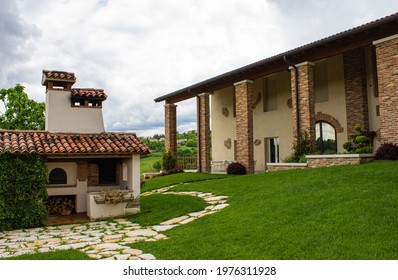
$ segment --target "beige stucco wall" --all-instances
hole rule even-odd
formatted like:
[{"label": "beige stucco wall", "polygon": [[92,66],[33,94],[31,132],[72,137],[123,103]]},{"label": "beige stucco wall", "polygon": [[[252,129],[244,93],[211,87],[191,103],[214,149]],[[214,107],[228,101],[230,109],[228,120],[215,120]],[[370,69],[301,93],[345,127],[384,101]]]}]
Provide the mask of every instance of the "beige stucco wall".
[{"label": "beige stucco wall", "polygon": [[265,138],[279,138],[279,159],[281,161],[292,154],[293,124],[292,109],[288,107],[287,102],[291,97],[290,74],[287,70],[267,77],[268,81],[274,85],[274,88],[277,92],[277,110],[264,112],[263,85],[263,79],[255,79],[253,86],[253,99],[255,102],[259,95],[261,96],[261,101],[253,111],[253,123],[254,129],[253,138],[261,141],[260,145],[254,147],[254,158],[256,162],[255,171],[265,171],[266,167],[266,143]]},{"label": "beige stucco wall", "polygon": [[[234,91],[232,86],[215,92],[211,96],[211,109],[212,145],[212,161],[227,160],[234,160],[234,140],[236,140],[236,125],[235,118],[233,115],[233,97]],[[224,144],[227,139],[231,139],[231,148],[227,149]],[[228,115],[227,117],[222,114],[222,109],[225,108],[228,110]]]},{"label": "beige stucco wall", "polygon": [[[256,162],[255,171],[266,171],[266,157],[265,138],[279,138],[279,159],[281,162],[292,154],[293,131],[293,122],[292,109],[288,107],[287,103],[291,96],[291,91],[290,72],[286,70],[266,77],[268,81],[274,84],[273,88],[277,93],[277,110],[274,111],[264,112],[263,93],[264,89],[263,78],[255,79],[253,85],[253,102],[258,101],[258,96],[262,97],[260,101],[253,110],[253,127],[254,129],[253,138],[258,143],[262,143],[254,146],[254,159]],[[234,140],[236,140],[236,128],[235,119],[233,116],[233,87],[229,87],[214,92],[211,96],[212,152],[212,161],[230,160],[234,160]],[[336,119],[343,128],[343,132],[337,133],[338,151],[340,153],[344,152],[342,145],[347,141],[345,92],[343,58],[341,54],[318,62],[323,64],[322,71],[326,71],[328,97],[326,101],[315,103],[315,112],[321,112],[329,115]],[[231,149],[227,149],[224,144],[227,139],[231,139]],[[221,113],[224,107],[228,110],[229,114],[227,117]]]},{"label": "beige stucco wall", "polygon": [[332,57],[322,61],[326,63],[327,67],[326,67],[328,83],[328,101],[324,102],[315,102],[315,113],[321,112],[330,115],[334,118],[339,122],[343,129],[343,133],[337,133],[337,141],[338,153],[342,153],[345,151],[342,147],[343,143],[347,141],[347,131],[346,124],[347,126],[346,109],[345,95],[344,72],[343,59],[342,54]]},{"label": "beige stucco wall", "polygon": [[70,99],[71,95],[70,91],[62,90],[47,90],[46,95],[46,112],[45,129],[50,132],[64,132],[87,133],[101,133],[105,131],[103,117],[101,108],[97,107],[71,107],[71,103]]}]

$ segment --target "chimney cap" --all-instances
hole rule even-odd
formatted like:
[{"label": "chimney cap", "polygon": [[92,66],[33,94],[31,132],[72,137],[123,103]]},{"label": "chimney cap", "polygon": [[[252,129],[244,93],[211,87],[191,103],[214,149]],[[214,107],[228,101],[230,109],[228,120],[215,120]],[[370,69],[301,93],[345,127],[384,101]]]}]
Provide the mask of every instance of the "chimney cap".
[{"label": "chimney cap", "polygon": [[63,82],[65,82],[73,84],[76,82],[76,77],[74,73],[70,72],[50,70],[43,70],[42,73],[43,73],[42,80],[42,85],[48,86],[48,81]]}]

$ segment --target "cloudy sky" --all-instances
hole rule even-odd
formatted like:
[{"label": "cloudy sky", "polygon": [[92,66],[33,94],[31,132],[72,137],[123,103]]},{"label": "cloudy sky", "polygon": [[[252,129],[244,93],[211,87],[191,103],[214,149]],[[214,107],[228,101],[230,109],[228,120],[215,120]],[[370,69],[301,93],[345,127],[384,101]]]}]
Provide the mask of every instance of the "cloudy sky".
[{"label": "cloudy sky", "polygon": [[[45,101],[45,91],[41,83],[42,69],[74,72],[77,77],[76,87],[86,87],[103,88],[108,95],[103,111],[107,131],[135,131],[140,137],[164,132],[164,109],[162,103],[155,103],[153,99],[200,81],[271,56],[394,13],[398,11],[398,0],[252,0],[248,1],[236,0],[31,0],[0,0],[0,88],[9,88],[19,83],[25,86],[29,97],[38,101]],[[178,103],[178,131],[196,129],[196,106],[193,100]]]}]

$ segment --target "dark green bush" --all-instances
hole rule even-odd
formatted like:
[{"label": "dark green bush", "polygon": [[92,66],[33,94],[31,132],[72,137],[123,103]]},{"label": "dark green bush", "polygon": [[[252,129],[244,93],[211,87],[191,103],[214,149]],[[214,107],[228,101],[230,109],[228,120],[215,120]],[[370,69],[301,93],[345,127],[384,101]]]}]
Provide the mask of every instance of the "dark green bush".
[{"label": "dark green bush", "polygon": [[155,161],[157,162],[154,162],[153,166],[152,166],[154,170],[159,171],[162,167],[160,161]]},{"label": "dark green bush", "polygon": [[47,218],[47,213],[45,205],[45,201],[47,197],[47,170],[44,159],[40,156],[36,154],[22,155],[16,155],[9,153],[0,153],[0,231],[27,228],[42,226]]},{"label": "dark green bush", "polygon": [[163,171],[168,171],[177,167],[177,160],[175,156],[174,157],[170,151],[165,151],[162,156],[162,161],[161,163]]},{"label": "dark green bush", "polygon": [[398,145],[391,143],[384,143],[377,149],[375,157],[376,160],[398,160]]},{"label": "dark green bush", "polygon": [[242,175],[246,174],[246,170],[245,166],[237,162],[232,162],[234,163],[230,163],[227,168],[227,174],[232,175]]},{"label": "dark green bush", "polygon": [[373,139],[375,135],[375,133],[376,132],[363,130],[360,125],[356,125],[353,129],[357,132],[349,135],[351,142],[346,142],[343,144],[343,148],[348,151],[346,152],[353,153],[361,154],[366,153],[371,153],[373,152],[372,145]]}]

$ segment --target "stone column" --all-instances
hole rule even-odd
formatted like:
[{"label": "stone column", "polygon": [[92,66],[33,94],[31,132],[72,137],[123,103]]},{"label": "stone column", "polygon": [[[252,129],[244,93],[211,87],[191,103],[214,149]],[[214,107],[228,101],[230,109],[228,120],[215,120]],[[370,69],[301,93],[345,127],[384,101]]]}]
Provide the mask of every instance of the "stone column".
[{"label": "stone column", "polygon": [[392,142],[390,143],[398,144],[398,34],[393,36],[374,42],[376,49],[376,58],[378,81],[378,88],[380,107],[380,129],[381,143]]},{"label": "stone column", "polygon": [[[291,73],[292,104],[293,124],[294,124],[293,129],[294,135],[298,135],[298,132],[302,133],[307,132],[309,135],[310,139],[315,140],[315,102],[314,79],[314,64],[310,62],[306,62],[295,65],[297,67],[290,67]],[[298,112],[297,114],[296,90],[296,86],[298,90]],[[298,121],[296,120],[298,115]]]},{"label": "stone column", "polygon": [[210,93],[202,93],[197,96],[197,123],[198,129],[197,127],[198,145],[198,172],[211,172],[210,149],[210,115],[209,102],[210,96],[209,98]]},{"label": "stone column", "polygon": [[236,144],[237,161],[244,165],[246,168],[247,173],[254,173],[254,160],[253,137],[253,122],[252,99],[252,87],[253,81],[249,80],[245,80],[234,84],[235,88],[236,110],[236,130],[237,146]]},{"label": "stone column", "polygon": [[345,94],[346,102],[347,126],[347,131],[348,135],[354,133],[354,126],[359,124],[363,129],[368,130],[369,128],[368,105],[366,82],[365,54],[363,49],[355,49],[355,50],[348,52],[343,55],[344,63]]},{"label": "stone column", "polygon": [[177,156],[177,120],[176,109],[177,105],[169,103],[166,103],[165,106],[165,149],[166,151],[170,151],[173,156]]}]

